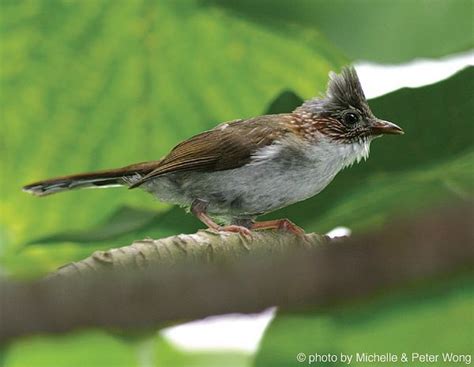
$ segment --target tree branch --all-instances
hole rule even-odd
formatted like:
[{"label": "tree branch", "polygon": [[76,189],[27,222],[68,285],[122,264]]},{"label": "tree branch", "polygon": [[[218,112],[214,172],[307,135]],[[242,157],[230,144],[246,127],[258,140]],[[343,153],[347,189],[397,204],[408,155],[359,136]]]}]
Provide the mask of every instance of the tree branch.
[{"label": "tree branch", "polygon": [[135,241],[132,245],[106,251],[96,251],[89,257],[78,262],[65,265],[56,272],[51,274],[49,278],[80,276],[101,272],[120,271],[130,271],[152,267],[168,266],[185,261],[196,263],[223,262],[233,261],[244,255],[251,255],[255,256],[263,253],[275,255],[284,253],[292,249],[303,248],[313,248],[329,242],[329,237],[313,233],[300,238],[289,233],[272,231],[260,232],[254,232],[250,238],[237,234],[203,230],[193,234],[183,234],[157,240],[148,239]]},{"label": "tree branch", "polygon": [[[277,305],[292,309],[309,306],[316,308],[337,302],[343,302],[392,287],[464,269],[471,270],[474,259],[472,222],[473,214],[471,206],[448,210],[439,210],[417,220],[394,224],[380,232],[332,243],[317,235],[309,235],[311,246],[288,234],[266,232],[258,233],[252,241],[247,241],[234,234],[220,235],[203,232],[188,236],[181,235],[158,241],[142,241],[126,248],[96,253],[85,261],[66,266],[45,280],[32,283],[18,283],[5,280],[0,283],[0,342],[14,337],[41,332],[62,332],[81,327],[97,327],[131,329],[156,327],[166,322],[197,319],[211,315],[235,312],[256,312],[270,306]],[[232,256],[226,256],[217,241],[232,249]],[[155,256],[155,262],[149,260]]]}]

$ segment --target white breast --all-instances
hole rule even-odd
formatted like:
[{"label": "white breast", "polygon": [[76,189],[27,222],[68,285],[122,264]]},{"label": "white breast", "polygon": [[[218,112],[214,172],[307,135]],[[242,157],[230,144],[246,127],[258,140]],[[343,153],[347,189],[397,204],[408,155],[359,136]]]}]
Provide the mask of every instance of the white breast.
[{"label": "white breast", "polygon": [[310,148],[307,151],[307,155],[309,159],[317,161],[323,166],[327,166],[326,169],[330,170],[333,168],[338,171],[356,162],[360,162],[363,158],[365,161],[368,157],[370,152],[370,140],[348,144],[347,143],[337,142],[333,141],[321,136],[316,144],[311,144]]},{"label": "white breast", "polygon": [[283,157],[289,153],[280,145],[275,145],[263,148],[254,155],[252,163],[232,171],[223,171],[220,182],[222,186],[227,186],[236,193],[245,191],[243,204],[246,212],[266,212],[312,197],[324,189],[333,179],[340,170],[347,166],[368,156],[370,143],[358,144],[348,144],[336,143],[322,138],[316,144],[305,146],[304,155],[289,164],[289,160]]}]

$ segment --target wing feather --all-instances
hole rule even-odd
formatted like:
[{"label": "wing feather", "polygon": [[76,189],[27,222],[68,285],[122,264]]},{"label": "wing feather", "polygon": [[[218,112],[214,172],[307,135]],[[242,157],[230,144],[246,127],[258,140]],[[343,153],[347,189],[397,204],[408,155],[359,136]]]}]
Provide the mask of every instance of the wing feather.
[{"label": "wing feather", "polygon": [[259,149],[274,143],[291,130],[287,122],[294,117],[290,114],[282,114],[278,115],[267,115],[245,120],[236,120],[218,125],[216,128],[199,134],[177,145],[167,156],[163,158],[154,170],[132,185],[130,188],[138,187],[147,181],[164,174],[188,171],[215,171],[226,170],[240,167],[250,162],[252,155]]}]

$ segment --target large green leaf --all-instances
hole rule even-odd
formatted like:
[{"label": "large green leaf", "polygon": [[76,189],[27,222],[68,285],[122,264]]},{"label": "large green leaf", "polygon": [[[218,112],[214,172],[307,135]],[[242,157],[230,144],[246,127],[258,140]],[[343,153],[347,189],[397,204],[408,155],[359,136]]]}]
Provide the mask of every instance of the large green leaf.
[{"label": "large green leaf", "polygon": [[[124,205],[163,209],[167,208],[139,190],[128,191],[124,189],[81,191],[38,199],[21,192],[21,186],[31,181],[63,174],[120,166],[139,161],[158,159],[181,140],[225,120],[258,115],[282,89],[288,88],[309,97],[324,89],[328,71],[340,68],[347,60],[318,34],[297,29],[287,32],[274,32],[266,27],[194,1],[88,1],[77,2],[50,1],[46,2],[1,2],[1,80],[2,162],[0,214],[1,247],[6,264],[25,269],[36,259],[44,263],[48,269],[84,254],[67,245],[49,250],[36,248],[22,254],[22,258],[9,256],[8,252],[34,238],[44,237],[59,231],[74,231],[92,228]],[[155,231],[147,235],[171,233],[165,227],[163,232]],[[191,228],[184,223],[181,232]],[[181,215],[173,227],[181,224]]]},{"label": "large green leaf", "polygon": [[[285,367],[307,365],[311,354],[354,355],[353,366],[371,366],[371,363],[354,363],[357,353],[395,354],[400,358],[404,352],[410,357],[408,365],[413,366],[425,365],[411,359],[412,353],[440,355],[437,363],[429,363],[430,366],[445,366],[449,363],[443,363],[441,353],[470,354],[473,346],[472,333],[474,329],[474,319],[471,314],[474,307],[474,290],[472,277],[458,277],[457,279],[419,286],[377,297],[371,300],[358,302],[313,313],[290,314],[280,313],[266,332],[256,359],[255,367]],[[318,366],[339,366],[346,365],[339,360],[335,363],[312,363]],[[305,364],[296,360],[297,353],[305,353],[307,359]],[[397,363],[384,363],[385,365],[404,365],[398,359]],[[373,365],[382,365],[382,363],[373,363]]]},{"label": "large green leaf", "polygon": [[395,0],[389,1],[367,0],[295,0],[290,2],[283,0],[262,0],[258,1],[248,0],[233,1],[219,0],[207,0],[206,2],[228,8],[259,23],[275,29],[280,29],[285,24],[297,24],[305,28],[319,31],[352,58],[391,63],[411,60],[418,57],[438,57],[471,49],[474,45],[472,26],[473,2],[469,0],[442,1],[438,0]]}]

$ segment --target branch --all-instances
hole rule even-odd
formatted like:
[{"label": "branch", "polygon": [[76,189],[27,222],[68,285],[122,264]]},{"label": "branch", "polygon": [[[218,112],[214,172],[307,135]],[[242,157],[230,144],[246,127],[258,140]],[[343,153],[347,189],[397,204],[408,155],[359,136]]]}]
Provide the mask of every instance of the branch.
[{"label": "branch", "polygon": [[329,242],[329,237],[313,233],[300,238],[289,233],[272,231],[260,232],[254,232],[250,238],[237,234],[202,230],[195,234],[187,235],[183,234],[157,240],[148,239],[135,241],[132,245],[106,251],[96,251],[89,257],[81,261],[65,265],[56,272],[51,274],[48,278],[85,276],[99,272],[122,271],[129,271],[176,264],[184,261],[200,263],[211,263],[233,261],[244,255],[250,255],[255,256],[264,253],[270,255],[281,254],[293,249],[302,248],[313,248]]},{"label": "branch", "polygon": [[[310,306],[317,309],[337,302],[344,302],[393,287],[464,269],[472,270],[474,259],[472,220],[473,216],[472,207],[468,207],[432,212],[418,220],[394,224],[380,232],[319,246],[306,246],[291,235],[269,232],[259,233],[253,241],[246,242],[237,235],[216,235],[204,232],[188,236],[177,236],[162,240],[136,243],[131,247],[96,254],[86,261],[67,266],[45,280],[33,283],[16,283],[7,280],[0,283],[0,341],[40,332],[62,332],[81,327],[95,327],[130,329],[157,327],[167,322],[197,319],[211,315],[235,312],[257,312],[269,306],[278,305],[293,310]],[[217,239],[227,246],[235,241],[233,257],[221,256],[224,250],[212,242]],[[160,266],[147,260],[156,252],[156,259],[175,259],[166,265],[164,260]],[[311,234],[315,245],[324,237]],[[175,261],[180,255],[184,261]]]}]

